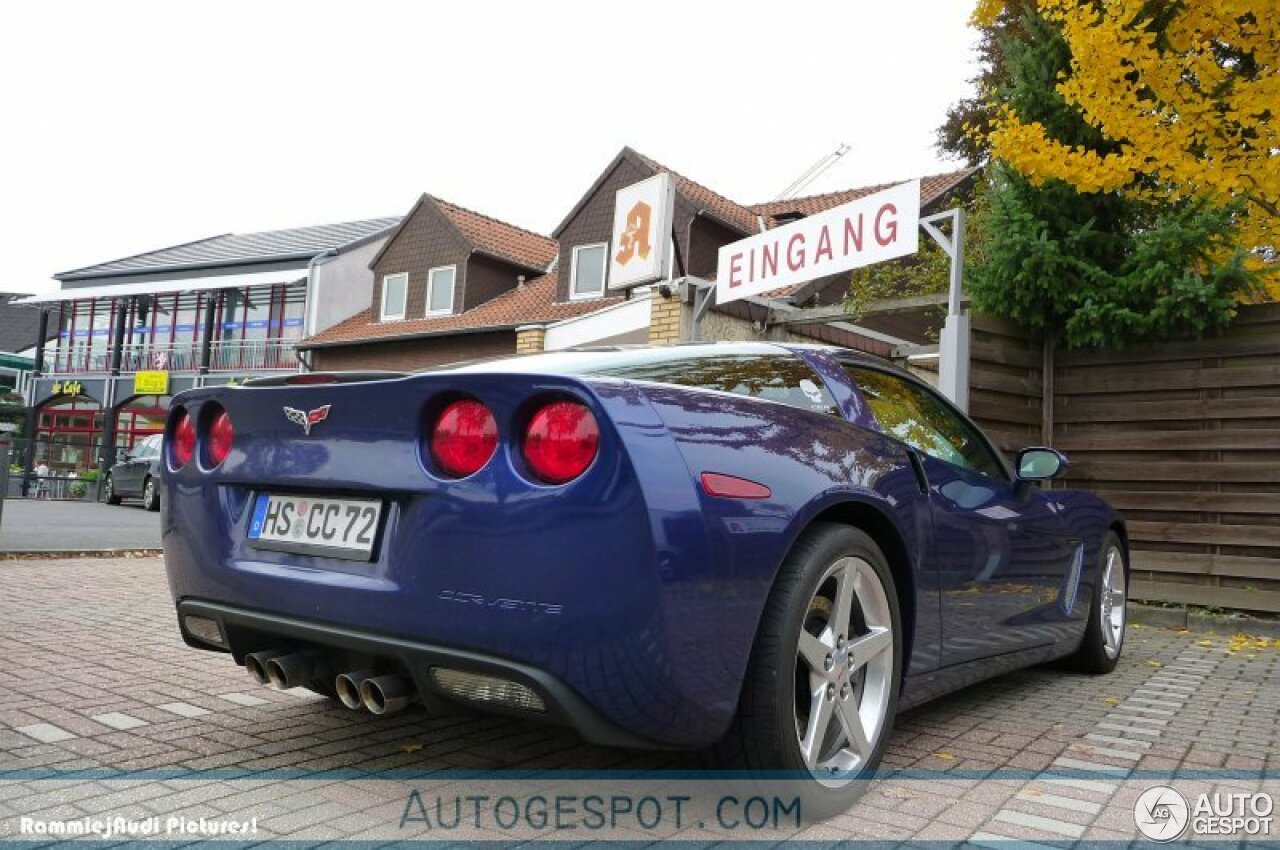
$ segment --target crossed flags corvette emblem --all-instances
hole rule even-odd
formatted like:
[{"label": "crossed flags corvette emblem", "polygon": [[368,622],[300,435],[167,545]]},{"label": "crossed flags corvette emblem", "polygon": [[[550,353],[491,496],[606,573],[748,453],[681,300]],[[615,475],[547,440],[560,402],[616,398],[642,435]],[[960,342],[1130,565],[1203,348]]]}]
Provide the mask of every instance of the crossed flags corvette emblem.
[{"label": "crossed flags corvette emblem", "polygon": [[325,405],[318,408],[306,411],[288,407],[283,408],[285,416],[289,421],[299,425],[304,429],[304,435],[309,436],[312,427],[328,417],[331,405]]}]

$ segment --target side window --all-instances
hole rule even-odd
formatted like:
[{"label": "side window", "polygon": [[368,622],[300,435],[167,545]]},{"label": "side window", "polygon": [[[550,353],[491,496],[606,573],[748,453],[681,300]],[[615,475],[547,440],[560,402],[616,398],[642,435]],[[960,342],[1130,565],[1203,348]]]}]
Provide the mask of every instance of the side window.
[{"label": "side window", "polygon": [[571,299],[597,298],[604,294],[608,248],[607,243],[575,246],[572,251],[570,294]]},{"label": "side window", "polygon": [[427,315],[439,315],[452,313],[456,272],[456,266],[432,268],[428,274],[428,285],[426,301],[426,309]]},{"label": "side window", "polygon": [[818,375],[801,358],[790,355],[768,354],[678,358],[664,361],[614,366],[590,370],[595,374],[715,390],[774,401],[802,409],[840,416],[838,406]]},{"label": "side window", "polygon": [[890,435],[926,454],[956,466],[1001,479],[1006,477],[1004,469],[979,432],[930,391],[899,377],[872,369],[845,366],[851,378],[861,392],[883,430]]},{"label": "side window", "polygon": [[408,276],[407,272],[383,276],[381,320],[400,320],[405,318],[406,310]]}]

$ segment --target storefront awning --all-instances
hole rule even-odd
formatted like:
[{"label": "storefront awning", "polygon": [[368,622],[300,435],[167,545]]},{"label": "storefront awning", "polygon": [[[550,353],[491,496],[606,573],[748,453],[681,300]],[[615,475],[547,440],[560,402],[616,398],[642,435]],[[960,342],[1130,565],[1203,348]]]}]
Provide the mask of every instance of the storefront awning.
[{"label": "storefront awning", "polygon": [[292,283],[306,279],[306,267],[296,269],[163,280],[69,288],[10,301],[16,305],[38,305],[98,298],[108,298],[137,295],[191,292],[264,285]]}]

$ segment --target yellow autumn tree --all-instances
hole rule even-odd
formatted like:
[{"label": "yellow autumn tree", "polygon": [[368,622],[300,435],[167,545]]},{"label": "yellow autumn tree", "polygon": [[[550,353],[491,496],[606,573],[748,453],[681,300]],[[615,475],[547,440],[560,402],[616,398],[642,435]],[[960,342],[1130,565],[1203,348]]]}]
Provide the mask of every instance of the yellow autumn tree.
[{"label": "yellow autumn tree", "polygon": [[[1060,77],[1056,90],[1112,143],[1115,152],[1104,153],[1065,145],[1050,137],[1043,126],[1006,110],[990,135],[992,157],[1004,160],[1037,184],[1056,177],[1084,192],[1123,192],[1153,200],[1197,198],[1219,206],[1239,202],[1238,229],[1241,246],[1249,250],[1280,250],[1280,50],[1280,3],[1275,0],[1090,0],[1024,0],[1060,27],[1071,53],[1070,71]],[[979,0],[974,23],[991,24],[1007,0]],[[1269,290],[1280,298],[1280,285],[1272,274]]]}]

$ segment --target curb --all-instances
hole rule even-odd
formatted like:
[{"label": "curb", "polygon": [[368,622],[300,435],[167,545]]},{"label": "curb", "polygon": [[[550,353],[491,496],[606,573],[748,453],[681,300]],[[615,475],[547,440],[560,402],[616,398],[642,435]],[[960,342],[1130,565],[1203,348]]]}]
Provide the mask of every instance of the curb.
[{"label": "curb", "polygon": [[1212,632],[1230,635],[1240,633],[1261,637],[1280,637],[1280,620],[1269,620],[1240,615],[1208,614],[1199,609],[1176,608],[1165,608],[1131,602],[1128,607],[1129,622],[1138,624],[1187,630],[1195,632]]},{"label": "curb", "polygon": [[69,559],[80,558],[127,558],[134,559],[158,557],[164,554],[162,548],[141,548],[131,547],[126,548],[89,550],[77,549],[53,550],[18,550],[0,551],[0,561]]}]

